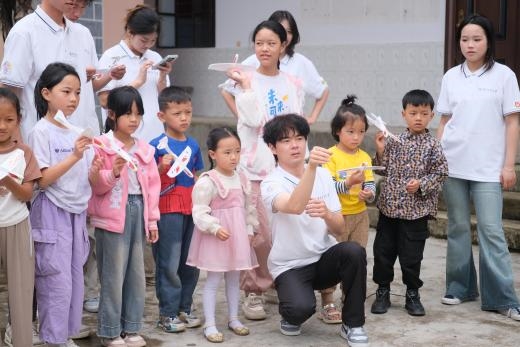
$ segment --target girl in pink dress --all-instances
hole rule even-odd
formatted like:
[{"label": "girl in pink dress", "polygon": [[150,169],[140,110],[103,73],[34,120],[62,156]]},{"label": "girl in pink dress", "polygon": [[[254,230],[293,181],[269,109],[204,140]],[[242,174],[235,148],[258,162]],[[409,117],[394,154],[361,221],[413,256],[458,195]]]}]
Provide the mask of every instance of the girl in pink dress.
[{"label": "girl in pink dress", "polygon": [[240,160],[241,145],[239,137],[234,130],[225,127],[213,129],[209,134],[207,141],[208,155],[211,162],[210,171],[203,173],[194,186],[192,194],[193,204],[192,212],[195,228],[189,252],[187,264],[207,271],[207,278],[203,293],[203,304],[205,319],[204,335],[209,342],[222,342],[224,338],[222,333],[217,330],[215,319],[216,293],[221,279],[225,278],[227,299],[229,315],[228,328],[236,334],[242,336],[249,335],[249,330],[238,319],[240,271],[255,268],[258,264],[250,245],[254,230],[258,225],[256,211],[251,202],[251,188],[247,177],[235,170]]}]

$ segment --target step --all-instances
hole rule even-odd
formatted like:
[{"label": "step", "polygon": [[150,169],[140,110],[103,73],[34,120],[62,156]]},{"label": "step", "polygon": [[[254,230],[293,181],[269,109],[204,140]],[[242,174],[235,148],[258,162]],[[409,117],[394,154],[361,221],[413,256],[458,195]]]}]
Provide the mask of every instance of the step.
[{"label": "step", "polygon": [[[506,239],[510,250],[516,252],[520,252],[520,221],[517,220],[503,219],[503,227]],[[436,219],[429,222],[430,233],[432,237],[441,238],[446,238],[447,224],[447,213],[444,211],[439,211]],[[368,209],[370,221],[370,226],[375,228],[377,224],[379,212],[376,206],[370,205]],[[471,217],[471,225],[473,240],[473,244],[478,244],[476,233],[476,218],[473,214]]]},{"label": "step", "polygon": [[[520,220],[520,193],[515,191],[503,191],[503,208],[502,217],[503,219]],[[442,194],[440,194],[439,199],[439,205],[438,207],[439,211],[447,211],[446,206]],[[472,203],[471,208],[471,213],[475,214],[474,208]]]}]

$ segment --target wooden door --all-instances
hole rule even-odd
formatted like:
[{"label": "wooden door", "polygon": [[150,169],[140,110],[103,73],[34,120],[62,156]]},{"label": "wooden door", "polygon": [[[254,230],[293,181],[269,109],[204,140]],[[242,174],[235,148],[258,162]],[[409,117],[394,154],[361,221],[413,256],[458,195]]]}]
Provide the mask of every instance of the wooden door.
[{"label": "wooden door", "polygon": [[518,20],[520,12],[519,0],[446,0],[446,7],[445,62],[445,70],[461,63],[463,59],[458,48],[459,43],[455,41],[455,36],[458,24],[468,15],[475,13],[481,14],[487,17],[493,22],[496,38],[496,44],[495,57],[497,61],[510,67],[516,74],[520,81],[520,37],[519,33],[520,23]]}]

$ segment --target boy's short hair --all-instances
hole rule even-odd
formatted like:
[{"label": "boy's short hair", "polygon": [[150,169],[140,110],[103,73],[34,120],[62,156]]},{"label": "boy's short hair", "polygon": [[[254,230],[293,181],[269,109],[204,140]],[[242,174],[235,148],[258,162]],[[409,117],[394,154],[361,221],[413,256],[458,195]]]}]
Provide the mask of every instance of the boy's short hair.
[{"label": "boy's short hair", "polygon": [[264,130],[263,139],[266,144],[275,146],[277,142],[290,136],[293,132],[299,135],[303,136],[307,139],[310,129],[306,119],[298,114],[287,114],[278,116],[277,116],[267,122],[264,126]]},{"label": "boy's short hair", "polygon": [[170,86],[163,89],[159,94],[158,99],[159,107],[160,111],[164,111],[168,108],[168,104],[173,102],[176,103],[182,103],[191,102],[191,97],[189,93],[184,89],[180,87],[174,86]]},{"label": "boy's short hair", "polygon": [[409,91],[405,94],[402,100],[402,106],[404,110],[407,105],[411,105],[416,106],[426,105],[430,106],[431,110],[433,110],[435,105],[434,100],[430,93],[424,90],[417,89]]}]

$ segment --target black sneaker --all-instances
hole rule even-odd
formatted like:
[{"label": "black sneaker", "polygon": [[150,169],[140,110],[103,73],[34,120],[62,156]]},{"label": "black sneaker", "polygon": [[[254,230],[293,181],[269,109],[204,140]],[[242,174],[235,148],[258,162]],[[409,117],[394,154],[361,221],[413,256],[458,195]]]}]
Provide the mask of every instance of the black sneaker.
[{"label": "black sneaker", "polygon": [[425,314],[425,310],[420,300],[420,296],[418,290],[416,289],[407,289],[406,294],[406,300],[405,307],[408,313],[409,314],[413,316],[424,316]]},{"label": "black sneaker", "polygon": [[390,289],[385,287],[379,287],[376,291],[376,298],[371,307],[371,313],[376,314],[383,314],[387,312],[389,307],[391,306],[390,297]]}]

